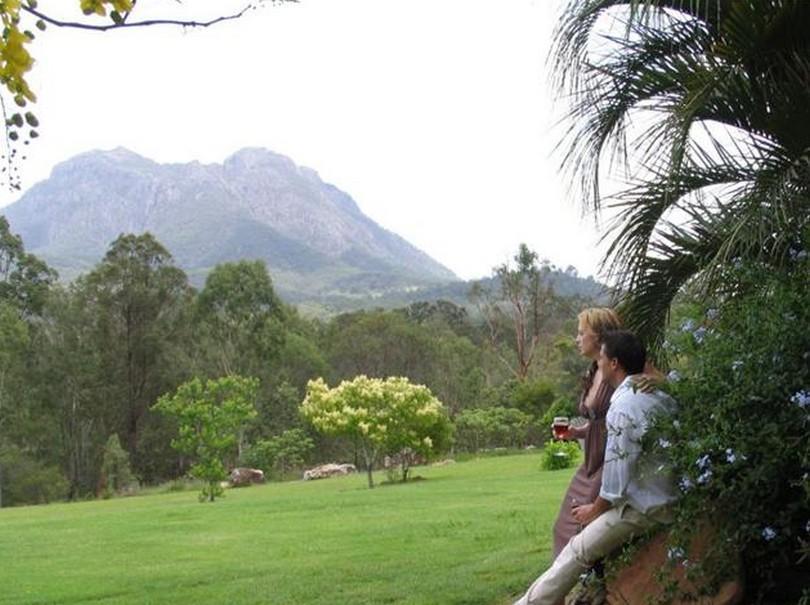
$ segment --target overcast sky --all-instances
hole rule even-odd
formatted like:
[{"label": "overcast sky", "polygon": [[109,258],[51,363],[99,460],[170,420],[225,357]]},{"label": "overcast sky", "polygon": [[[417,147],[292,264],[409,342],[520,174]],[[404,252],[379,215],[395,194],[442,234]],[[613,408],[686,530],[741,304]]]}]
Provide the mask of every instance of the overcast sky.
[{"label": "overcast sky", "polygon": [[[349,193],[369,217],[412,242],[464,279],[480,277],[511,256],[521,241],[559,266],[573,265],[584,275],[596,273],[599,257],[593,220],[582,217],[558,171],[560,156],[552,152],[560,133],[551,128],[563,108],[553,108],[545,61],[559,7],[559,0],[304,0],[254,11],[242,19],[206,29],[150,28],[104,34],[49,28],[30,46],[37,61],[29,79],[40,100],[34,109],[43,124],[22,168],[25,188],[47,177],[54,165],[82,151],[123,146],[159,162],[218,162],[245,145],[269,148],[319,172],[322,178]],[[234,0],[186,0],[184,14],[210,15],[223,6],[240,7]],[[173,7],[167,0],[151,0],[152,5]],[[5,193],[3,205],[17,198]]]}]

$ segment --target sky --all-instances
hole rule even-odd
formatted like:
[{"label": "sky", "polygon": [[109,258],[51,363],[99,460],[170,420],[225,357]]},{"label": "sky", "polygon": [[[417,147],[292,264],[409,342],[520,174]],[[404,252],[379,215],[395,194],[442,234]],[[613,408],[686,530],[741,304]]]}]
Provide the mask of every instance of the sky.
[{"label": "sky", "polygon": [[[594,219],[583,215],[559,169],[561,153],[554,150],[562,132],[557,123],[565,107],[553,101],[546,60],[561,0],[302,0],[252,11],[240,19],[208,28],[150,27],[104,33],[48,28],[30,46],[37,63],[28,78],[39,99],[34,109],[41,122],[40,137],[27,150],[27,159],[21,166],[24,190],[48,176],[53,166],[81,152],[122,146],[158,162],[220,162],[242,147],[267,147],[317,171],[322,178],[350,194],[369,217],[423,250],[464,279],[483,277],[514,255],[521,242],[562,268],[572,265],[583,275],[596,274],[601,256]],[[140,0],[141,16],[213,16],[242,8],[237,0],[187,0],[182,4],[161,0]],[[42,10],[58,6],[64,16],[79,20],[78,1],[40,1]],[[20,195],[3,194],[0,206],[16,200]]]}]

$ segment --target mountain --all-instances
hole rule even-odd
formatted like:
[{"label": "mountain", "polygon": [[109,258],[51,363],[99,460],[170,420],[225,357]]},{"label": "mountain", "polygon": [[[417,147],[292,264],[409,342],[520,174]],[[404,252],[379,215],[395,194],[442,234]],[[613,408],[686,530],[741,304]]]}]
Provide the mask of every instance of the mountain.
[{"label": "mountain", "polygon": [[383,228],[363,214],[351,196],[322,180],[314,170],[296,165],[291,159],[265,149],[249,148],[238,151],[220,164],[160,164],[122,148],[84,153],[56,166],[48,179],[33,186],[19,201],[4,209],[13,231],[22,237],[27,250],[46,260],[66,280],[92,268],[119,234],[151,232],[170,252],[196,285],[201,285],[207,272],[219,263],[241,259],[264,259],[281,295],[294,300],[316,300],[326,297],[368,298],[459,280],[452,272],[399,236]]}]

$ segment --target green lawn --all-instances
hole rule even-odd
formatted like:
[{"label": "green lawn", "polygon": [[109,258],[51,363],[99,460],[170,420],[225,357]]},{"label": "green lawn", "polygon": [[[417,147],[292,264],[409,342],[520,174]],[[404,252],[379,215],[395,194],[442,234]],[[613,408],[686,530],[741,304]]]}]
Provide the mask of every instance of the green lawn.
[{"label": "green lawn", "polygon": [[367,490],[365,475],[311,482],[291,482],[227,491],[227,497],[212,504],[199,504],[193,491],[82,503],[0,509],[0,602],[14,605],[55,603],[288,604],[459,604],[502,605],[524,588],[549,561],[551,526],[572,471],[540,472],[538,454],[479,459],[447,466],[414,469],[424,480]]}]

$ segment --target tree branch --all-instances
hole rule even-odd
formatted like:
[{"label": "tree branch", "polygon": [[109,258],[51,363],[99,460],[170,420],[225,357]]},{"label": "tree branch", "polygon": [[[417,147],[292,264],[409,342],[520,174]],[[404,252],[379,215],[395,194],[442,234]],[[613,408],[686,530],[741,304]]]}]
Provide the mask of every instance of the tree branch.
[{"label": "tree branch", "polygon": [[[250,3],[236,13],[225,15],[206,21],[162,19],[153,19],[133,22],[129,22],[124,19],[119,23],[114,22],[102,25],[93,24],[74,21],[62,21],[49,16],[27,5],[21,5],[21,9],[45,22],[55,26],[96,31],[106,31],[115,29],[161,25],[169,25],[185,27],[208,27],[224,21],[239,19],[249,10],[256,7],[256,3]],[[280,0],[287,2],[296,2],[299,0]]]}]

